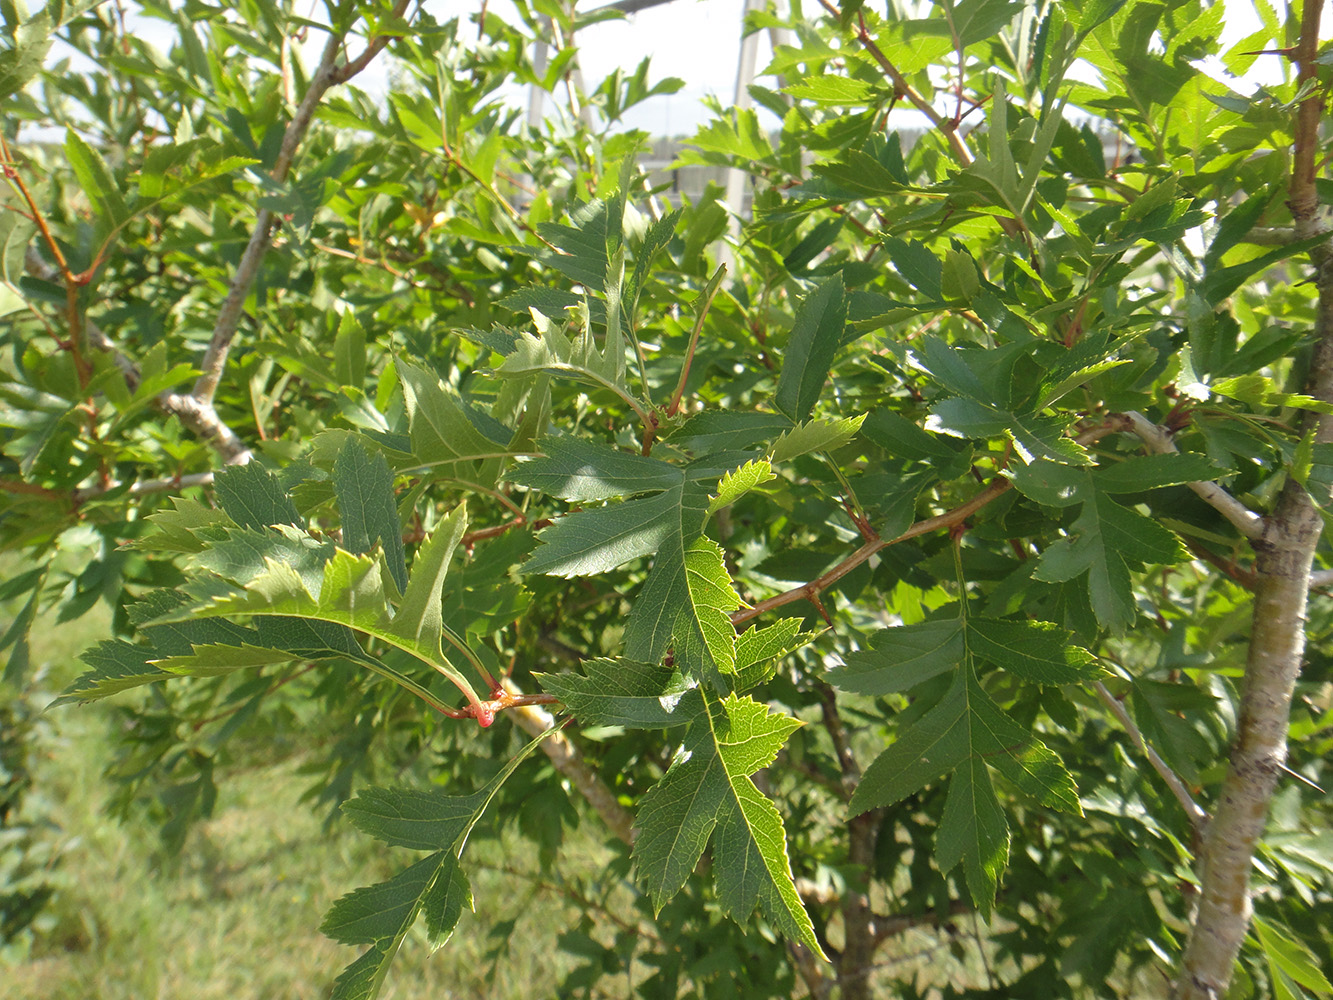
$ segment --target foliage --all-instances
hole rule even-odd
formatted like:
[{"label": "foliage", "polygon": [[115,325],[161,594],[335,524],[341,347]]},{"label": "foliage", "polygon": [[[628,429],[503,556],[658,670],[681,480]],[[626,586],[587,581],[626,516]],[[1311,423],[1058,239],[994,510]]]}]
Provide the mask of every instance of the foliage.
[{"label": "foliage", "polygon": [[[1300,117],[1325,85],[1310,51],[1293,78],[1244,97],[1199,68],[1211,56],[1235,73],[1297,34],[1261,4],[1258,33],[1220,52],[1223,6],[1199,1],[1079,4],[943,1],[921,12],[847,2],[818,16],[753,13],[750,27],[789,30],[753,100],[782,122],[770,136],[753,110],[720,110],[680,157],[749,174],[754,210],[718,267],[728,219],[715,190],[673,208],[635,165],[648,137],[618,126],[625,108],[655,92],[642,68],[580,93],[571,38],[592,17],[546,4],[440,23],[420,9],[331,3],[312,20],[271,2],[179,8],[149,0],[143,12],[176,28],[174,51],[159,53],[103,6],[8,7],[1,64],[10,195],[1,225],[6,310],[0,544],[35,560],[30,603],[73,619],[106,600],[117,633],[89,651],[65,702],[117,696],[131,720],[110,769],[124,813],[161,800],[169,848],[212,808],[234,737],[256,718],[312,706],[338,732],[311,796],[382,841],[426,855],[334,905],[324,929],[366,950],[336,982],[335,997],[373,997],[413,923],[441,944],[471,901],[463,847],[478,821],[512,827],[551,871],[574,823],[604,822],[638,902],[610,916],[592,907],[561,945],[584,961],[561,991],[591,995],[623,975],[639,996],[820,995],[1048,995],[1156,992],[1176,971],[1210,872],[1195,867],[1232,743],[1247,746],[1247,605],[1274,575],[1308,584],[1308,568],[1270,569],[1296,497],[1327,506],[1330,471],[1319,341],[1326,233],[1309,229],[1300,166],[1318,145]],[[1315,591],[1283,785],[1259,849],[1253,923],[1235,995],[1330,993],[1333,862],[1328,843],[1329,607]],[[537,130],[504,100],[511,81],[569,99]],[[393,59],[398,85],[378,103],[352,77],[375,56]],[[97,62],[91,74],[43,62],[51,32]],[[25,686],[26,611],[13,629],[7,683]],[[929,970],[900,965],[909,937],[942,954]],[[896,126],[905,101],[932,126],[913,140]],[[51,560],[73,538],[88,549],[77,573]],[[553,28],[561,46],[543,67],[528,54]],[[60,129],[59,146],[19,129]]]}]

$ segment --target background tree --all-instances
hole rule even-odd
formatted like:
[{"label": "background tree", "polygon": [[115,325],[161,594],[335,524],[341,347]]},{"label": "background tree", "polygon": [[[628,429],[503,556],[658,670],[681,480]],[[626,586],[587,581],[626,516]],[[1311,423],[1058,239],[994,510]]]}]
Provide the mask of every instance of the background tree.
[{"label": "background tree", "polygon": [[[713,253],[729,222],[715,190],[673,207],[636,165],[647,136],[617,126],[624,109],[653,93],[643,72],[579,91],[571,40],[592,15],[543,4],[442,23],[412,4],[328,4],[313,18],[258,0],[229,7],[142,5],[179,32],[168,55],[135,38],[112,5],[5,6],[6,173],[3,545],[30,558],[5,682],[22,691],[32,614],[56,602],[67,619],[108,600],[117,634],[91,650],[65,702],[119,696],[130,720],[115,763],[125,810],[156,801],[172,846],[212,807],[231,738],[279,713],[316,713],[328,738],[317,797],[365,832],[405,851],[401,874],[337,902],[324,930],[362,952],[336,981],[335,996],[374,996],[413,923],[443,942],[472,898],[462,852],[475,826],[510,825],[554,874],[574,825],[596,818],[615,856],[562,945],[587,959],[562,992],[667,996],[1078,995],[1279,996],[1331,993],[1327,634],[1321,528],[1333,477],[1327,248],[1318,2],[1283,22],[1262,4],[1256,33],[1221,53],[1222,4],[943,2],[920,12],[852,3],[751,18],[794,31],[752,96],[783,123],[771,137],[753,110],[718,109],[680,161],[740,168],[754,179],[753,209],[724,269]],[[1246,98],[1204,74],[1204,59],[1241,73],[1272,48],[1289,77]],[[513,81],[561,95],[544,129],[527,129],[500,89]],[[397,87],[379,103],[354,83],[374,58],[394,58]],[[44,62],[52,36],[96,60],[95,73]],[[525,53],[553,25],[567,44],[541,69]],[[73,532],[92,549],[76,573],[52,557]],[[909,147],[892,112],[910,105],[931,127]],[[926,969],[904,962],[912,940],[952,955]]]}]

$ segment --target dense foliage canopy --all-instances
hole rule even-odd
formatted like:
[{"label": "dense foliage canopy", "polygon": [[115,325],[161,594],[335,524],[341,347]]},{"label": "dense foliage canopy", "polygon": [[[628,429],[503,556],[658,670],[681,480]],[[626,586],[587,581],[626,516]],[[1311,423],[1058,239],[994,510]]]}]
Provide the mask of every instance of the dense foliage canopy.
[{"label": "dense foliage canopy", "polygon": [[[1328,996],[1333,962],[1329,548],[1318,541],[1333,475],[1333,286],[1323,212],[1330,195],[1317,1],[1284,21],[1259,0],[1254,34],[1221,51],[1226,5],[1198,0],[977,0],[771,8],[748,22],[781,40],[749,107],[718,108],[679,160],[742,171],[754,184],[751,212],[733,220],[718,185],[680,199],[638,167],[648,137],[619,124],[627,108],[676,84],[627,70],[585,89],[576,73],[578,29],[597,17],[548,0],[441,22],[414,3],[142,2],[142,13],[176,32],[169,53],[136,36],[116,4],[50,2],[34,14],[9,0],[0,63],[5,170],[0,398],[0,544],[31,565],[4,586],[28,604],[5,636],[7,704],[22,705],[33,613],[56,604],[66,620],[109,601],[117,632],[84,655],[88,671],[61,700],[118,699],[127,723],[108,770],[126,808],[159,809],[170,846],[211,810],[235,735],[285,716],[329,734],[317,800],[403,856],[401,874],[336,902],[323,929],[351,949],[335,997],[375,996],[412,925],[442,943],[470,905],[467,838],[506,827],[556,872],[566,836],[593,823],[615,852],[607,872],[583,872],[587,918],[560,940],[584,961],[563,995],[720,996],[1222,996]],[[550,115],[535,128],[513,102],[513,83],[550,92]],[[373,59],[392,63],[386,98],[356,87]],[[1264,51],[1270,82],[1247,96],[1235,81]],[[557,38],[551,59],[533,62],[534,38]]]}]

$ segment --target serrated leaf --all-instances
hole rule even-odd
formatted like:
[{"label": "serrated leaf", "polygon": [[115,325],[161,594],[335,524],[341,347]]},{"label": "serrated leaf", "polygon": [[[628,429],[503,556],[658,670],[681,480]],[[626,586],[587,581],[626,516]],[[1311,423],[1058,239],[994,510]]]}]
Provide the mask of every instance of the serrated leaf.
[{"label": "serrated leaf", "polygon": [[802,621],[797,618],[786,618],[766,627],[749,629],[739,635],[736,644],[735,690],[743,692],[769,680],[776,671],[780,658],[812,641],[818,633],[800,633]]},{"label": "serrated leaf", "polygon": [[692,453],[700,455],[751,448],[770,440],[792,427],[792,421],[783,415],[757,412],[739,412],[710,410],[696,414],[670,436],[671,443]]},{"label": "serrated leaf", "polygon": [[343,547],[356,554],[369,553],[377,544],[382,548],[386,564],[400,592],[407,588],[407,573],[401,527],[393,487],[394,478],[382,454],[371,456],[357,438],[349,437],[340,452],[333,469],[333,480],[341,522]]},{"label": "serrated leaf", "polygon": [[516,768],[554,729],[529,742],[482,790],[464,797],[448,796],[437,791],[367,788],[342,807],[356,827],[391,845],[433,852],[387,881],[351,892],[336,902],[327,915],[321,930],[344,944],[370,944],[371,948],[344,970],[335,983],[331,1000],[371,1000],[378,995],[393,957],[419,915],[425,916],[429,938],[438,947],[453,932],[464,906],[471,907],[471,891],[459,863],[468,836],[500,787]]},{"label": "serrated leaf", "polygon": [[830,420],[818,419],[801,424],[782,435],[773,445],[769,455],[773,463],[780,463],[810,452],[830,450],[840,447],[849,441],[858,433],[865,418],[863,414],[858,416]]},{"label": "serrated leaf", "polygon": [[1034,573],[1034,578],[1046,582],[1066,582],[1087,573],[1091,602],[1099,622],[1116,631],[1132,625],[1137,615],[1130,575],[1131,566],[1177,562],[1187,556],[1175,535],[1152,519],[1116,503],[1102,493],[1095,493],[1083,506],[1079,516],[1070,527],[1070,537],[1061,539],[1046,548]]},{"label": "serrated leaf", "polygon": [[[477,661],[463,640],[442,625],[441,590],[449,561],[467,525],[462,505],[441,522],[419,550],[397,610],[390,607],[384,589],[383,557],[376,559],[336,549],[321,562],[298,567],[263,554],[262,546],[254,550],[258,559],[242,574],[243,561],[228,558],[230,540],[206,551],[196,558],[224,563],[233,585],[219,588],[217,578],[196,580],[186,589],[196,599],[148,623],[153,626],[185,619],[255,615],[275,615],[339,625],[380,639],[424,661],[447,678],[473,702],[478,700],[467,680],[444,651],[445,642],[475,666]],[[419,687],[374,659],[362,656],[360,661],[421,695]]]},{"label": "serrated leaf", "polygon": [[768,461],[761,460],[753,460],[734,470],[727,472],[719,481],[717,494],[710,498],[708,511],[710,515],[733,503],[751,490],[775,478]]},{"label": "serrated leaf", "polygon": [[408,416],[411,450],[417,462],[436,476],[488,489],[494,485],[504,458],[508,453],[508,441],[497,441],[483,432],[471,418],[463,402],[442,384],[434,373],[397,359],[394,364],[399,377]]},{"label": "serrated leaf", "polygon": [[936,839],[936,862],[941,872],[948,872],[961,861],[969,891],[982,917],[989,920],[999,880],[1007,863],[1010,839],[1007,822],[994,790],[986,764],[973,755],[953,771]]},{"label": "serrated leaf", "polygon": [[842,273],[838,272],[807,295],[797,309],[774,399],[777,408],[794,421],[806,420],[821,393],[835,354],[841,343],[847,316],[847,303]]},{"label": "serrated leaf", "polygon": [[1095,657],[1085,649],[1069,644],[1073,633],[1052,623],[1027,620],[1019,621],[972,617],[968,619],[965,634],[969,650],[974,657],[993,664],[1021,679],[1044,685],[1060,685],[1096,679],[1104,675]]},{"label": "serrated leaf", "polygon": [[1214,480],[1233,471],[1218,466],[1209,458],[1202,454],[1185,452],[1134,456],[1117,463],[1100,467],[1092,472],[1092,480],[1098,490],[1108,493],[1130,493],[1193,482]]},{"label": "serrated leaf", "polygon": [[673,715],[684,691],[672,689],[673,668],[622,659],[597,658],[583,661],[583,675],[568,673],[535,675],[543,689],[559,698],[570,713],[584,725],[619,725],[635,728],[667,728],[682,724],[689,717],[684,713]]},{"label": "serrated leaf", "polygon": [[[1007,853],[1007,829],[1002,816],[996,824],[994,790],[978,768],[993,767],[1024,792],[1047,806],[1081,815],[1076,787],[1057,756],[1034,736],[1004,713],[981,687],[970,665],[964,664],[941,700],[906,730],[866,770],[848,805],[852,816],[897,802],[928,784],[950,775],[950,801],[937,834],[937,857],[942,865],[964,859],[970,890],[978,907],[988,914],[993,901],[994,881]],[[960,780],[964,783],[955,800],[953,783]]]},{"label": "serrated leaf", "polygon": [[787,737],[801,724],[798,720],[771,713],[763,704],[733,694],[720,701],[706,693],[693,705],[683,749],[661,780],[645,795],[636,820],[637,835],[634,856],[639,876],[658,910],[679,891],[695,868],[708,842],[713,839],[718,898],[723,911],[738,921],[746,921],[757,905],[771,924],[788,938],[802,942],[822,957],[822,952],[792,879],[781,819],[775,807],[756,789],[749,775],[772,763]]},{"label": "serrated leaf", "polygon": [[634,400],[627,383],[623,338],[608,339],[605,351],[598,348],[590,324],[585,324],[581,330],[568,334],[562,325],[550,324],[537,336],[524,332],[519,334],[513,350],[496,370],[497,375],[510,377],[523,376],[544,372],[568,377],[584,383],[610,390],[628,401]]},{"label": "serrated leaf", "polygon": [[303,527],[305,523],[276,477],[256,462],[251,462],[244,465],[231,465],[218,472],[214,481],[214,489],[218,504],[237,526],[258,530],[281,524]]},{"label": "serrated leaf", "polygon": [[965,651],[962,620],[954,618],[945,621],[925,622],[880,630],[871,637],[870,648],[848,654],[843,665],[829,671],[829,681],[844,690],[875,696],[904,691],[956,667]]},{"label": "serrated leaf", "polygon": [[91,669],[78,677],[52,702],[53,706],[101,699],[142,685],[168,679],[173,676],[148,661],[155,654],[151,647],[118,640],[105,640],[80,654],[80,659]]},{"label": "serrated leaf", "polygon": [[723,551],[718,544],[709,538],[699,538],[685,551],[684,562],[689,604],[682,612],[673,631],[675,656],[686,672],[700,677],[708,669],[731,675],[735,672],[736,633],[729,616],[742,604],[725,566]]},{"label": "serrated leaf", "polygon": [[579,502],[603,500],[657,490],[666,490],[681,483],[682,475],[679,468],[655,459],[631,454],[580,438],[546,438],[541,444],[546,456],[519,465],[509,476],[512,482],[567,500]]}]

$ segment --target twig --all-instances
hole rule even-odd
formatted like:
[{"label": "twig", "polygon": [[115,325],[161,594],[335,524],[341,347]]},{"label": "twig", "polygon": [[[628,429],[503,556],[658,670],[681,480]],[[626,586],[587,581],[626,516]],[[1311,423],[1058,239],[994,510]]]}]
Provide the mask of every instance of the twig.
[{"label": "twig", "polygon": [[[583,761],[577,749],[563,731],[555,732],[541,744],[541,748],[557,771],[571,782],[617,838],[632,846],[635,839],[633,816],[620,803],[614,792],[604,783],[599,775]],[[509,715],[519,727],[534,736],[546,732],[555,722],[554,717],[542,705],[529,703],[515,708]],[[510,679],[503,679],[503,689],[512,696],[521,696],[522,692]]]},{"label": "twig", "polygon": [[675,416],[679,409],[701,332],[712,302],[721,286],[722,281],[726,273],[727,265],[724,263],[720,265],[705,289],[704,298],[698,313],[681,371],[678,384],[666,411],[667,418]]},{"label": "twig", "polygon": [[1100,680],[1093,683],[1094,691],[1115,716],[1138,750],[1146,757],[1183,808],[1197,835],[1202,835],[1208,822],[1208,815],[1194,800],[1180,779],[1147,741],[1121,701],[1112,694]]},{"label": "twig", "polygon": [[890,539],[876,537],[867,541],[850,556],[819,577],[801,586],[766,599],[730,615],[732,623],[738,625],[775,608],[801,600],[810,600],[885,548],[898,543],[958,524],[1006,492],[1011,486],[1010,481],[998,476],[983,490],[970,500],[948,512],[917,522],[897,537]]},{"label": "twig", "polygon": [[[862,45],[893,83],[897,93],[907,98],[947,139],[955,157],[965,167],[973,161],[971,155],[959,134],[907,80],[872,38],[862,16],[859,21],[857,36]],[[819,0],[820,4],[835,19],[841,18],[841,11],[829,0]]]},{"label": "twig", "polygon": [[[207,472],[142,480],[128,484],[127,493],[131,496],[142,496],[151,494],[211,485],[215,477],[215,472]],[[106,483],[74,490],[69,496],[76,506],[94,498],[105,495],[127,486],[124,482],[111,480]]]},{"label": "twig", "polygon": [[1333,585],[1333,570],[1321,570],[1310,573],[1309,585],[1311,589],[1326,587]]},{"label": "twig", "polygon": [[[252,451],[227,424],[222,421],[211,402],[202,402],[191,395],[165,391],[155,397],[156,406],[164,412],[176,416],[186,428],[209,444],[226,464],[246,464],[253,456]],[[120,351],[112,340],[93,321],[86,321],[84,325],[90,347],[110,355],[125,378],[127,386],[133,391],[139,386],[141,377],[137,365]],[[25,251],[25,271],[48,282],[58,280],[58,271],[41,258],[40,254],[31,246]]]},{"label": "twig", "polygon": [[[1188,487],[1207,503],[1212,506],[1246,537],[1253,540],[1261,537],[1264,531],[1264,519],[1246,507],[1215,482],[1188,482]],[[1138,412],[1130,411],[1124,414],[1128,428],[1154,453],[1163,454],[1178,453],[1177,449],[1166,430],[1150,421]]]},{"label": "twig", "polygon": [[[228,355],[242,316],[243,308],[270,244],[270,234],[275,218],[271,210],[262,207],[257,214],[254,228],[217,317],[211,339],[200,366],[201,373],[190,394],[201,403],[211,404],[225,369]],[[277,185],[286,181],[298,149],[309,129],[319,103],[329,87],[346,82],[362,70],[387,43],[388,37],[378,36],[371,39],[359,57],[341,66],[337,64],[338,55],[345,41],[346,32],[330,35],[309,86],[285,131],[279,153],[269,177]],[[411,0],[399,0],[388,17],[401,18]]]}]

